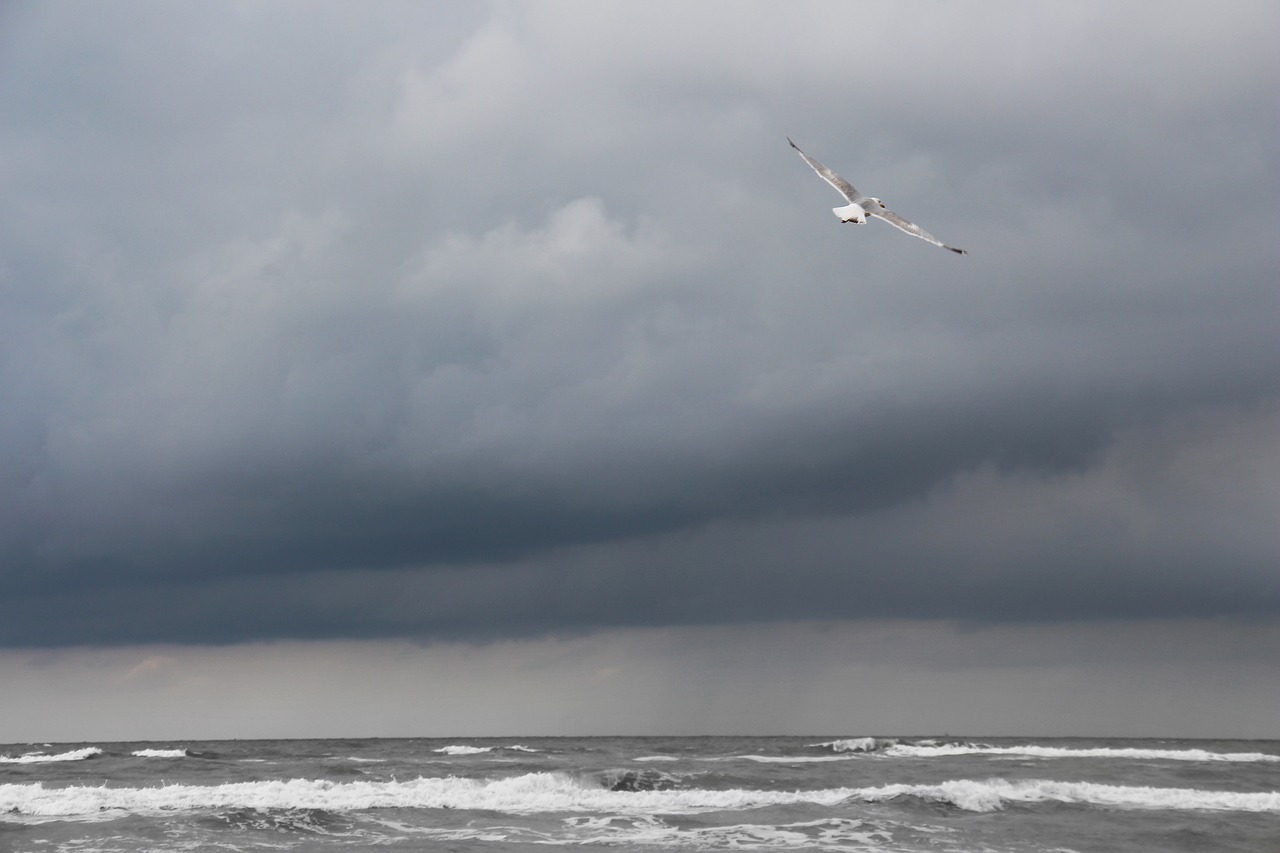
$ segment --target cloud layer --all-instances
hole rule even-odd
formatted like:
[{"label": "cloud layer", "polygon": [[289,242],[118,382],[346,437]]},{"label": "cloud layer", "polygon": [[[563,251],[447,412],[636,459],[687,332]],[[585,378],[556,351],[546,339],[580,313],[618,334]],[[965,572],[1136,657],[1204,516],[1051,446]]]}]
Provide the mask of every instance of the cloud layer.
[{"label": "cloud layer", "polygon": [[[1017,620],[1276,615],[1280,463],[1276,197],[1274,9],[1245,3],[1211,14],[1191,7],[985,4],[977,14],[940,4],[908,16],[890,8],[558,4],[475,7],[124,7],[128,14],[55,3],[8,9],[0,57],[0,295],[0,591],[10,605],[0,642],[11,646],[347,636],[486,637],[633,625],[884,616]],[[785,135],[969,256],[957,258],[878,224],[843,226],[824,209],[840,202],[787,148]]]}]

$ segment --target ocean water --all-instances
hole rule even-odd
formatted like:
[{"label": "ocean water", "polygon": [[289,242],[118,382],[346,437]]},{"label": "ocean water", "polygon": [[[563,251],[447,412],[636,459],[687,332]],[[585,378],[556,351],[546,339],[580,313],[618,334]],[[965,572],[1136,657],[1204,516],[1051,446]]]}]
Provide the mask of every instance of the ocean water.
[{"label": "ocean water", "polygon": [[553,847],[604,851],[713,850],[946,851],[1049,851],[1280,852],[1280,741],[898,738],[816,736],[776,737],[398,739],[26,744],[0,745],[0,851],[130,852],[145,851],[543,851]]}]

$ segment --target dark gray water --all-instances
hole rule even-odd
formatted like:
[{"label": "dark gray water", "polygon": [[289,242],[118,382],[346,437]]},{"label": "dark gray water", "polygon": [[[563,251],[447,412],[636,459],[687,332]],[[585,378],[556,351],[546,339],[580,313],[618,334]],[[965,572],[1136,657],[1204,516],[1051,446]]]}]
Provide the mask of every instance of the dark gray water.
[{"label": "dark gray water", "polygon": [[847,738],[814,736],[751,738],[562,738],[309,740],[0,745],[0,851],[95,851],[438,850],[512,853],[558,846],[592,850],[1073,851],[1280,851],[1280,742],[1061,739]]}]

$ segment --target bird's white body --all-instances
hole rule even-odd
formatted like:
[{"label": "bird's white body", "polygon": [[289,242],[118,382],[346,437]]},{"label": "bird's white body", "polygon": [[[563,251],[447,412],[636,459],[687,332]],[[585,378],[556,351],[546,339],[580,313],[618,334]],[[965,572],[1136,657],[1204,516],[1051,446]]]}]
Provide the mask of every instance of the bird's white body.
[{"label": "bird's white body", "polygon": [[865,224],[866,220],[866,211],[860,204],[852,203],[845,206],[833,208],[833,213],[843,222],[848,223]]}]

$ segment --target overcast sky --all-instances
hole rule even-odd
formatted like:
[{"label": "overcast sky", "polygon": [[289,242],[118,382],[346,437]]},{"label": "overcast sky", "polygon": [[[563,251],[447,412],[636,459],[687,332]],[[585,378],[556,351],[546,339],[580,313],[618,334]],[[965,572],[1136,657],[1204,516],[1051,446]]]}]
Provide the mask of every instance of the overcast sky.
[{"label": "overcast sky", "polygon": [[[680,3],[50,3],[0,5],[0,681],[0,741],[30,738],[735,731],[959,731],[1280,736],[1280,147],[1280,9],[1270,2]],[[787,146],[787,138],[968,256],[949,254],[879,222],[842,226],[828,209],[843,203]]]}]

